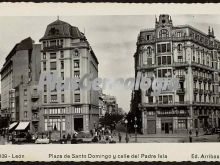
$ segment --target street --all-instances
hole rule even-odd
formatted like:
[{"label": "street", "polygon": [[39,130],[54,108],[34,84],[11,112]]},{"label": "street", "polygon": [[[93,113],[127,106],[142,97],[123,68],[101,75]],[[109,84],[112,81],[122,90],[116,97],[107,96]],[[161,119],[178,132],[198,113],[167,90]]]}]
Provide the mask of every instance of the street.
[{"label": "street", "polygon": [[[137,137],[137,143],[189,143],[189,136],[187,135],[149,135],[142,135],[138,134]],[[219,135],[215,134],[213,135],[199,135],[197,138],[196,136],[192,136],[192,143],[209,142],[219,142]],[[135,143],[135,135],[133,134],[129,134],[129,142],[127,143]],[[0,145],[8,144],[6,139],[1,136],[0,137]],[[121,132],[122,138],[121,143],[126,143],[125,138],[126,137],[126,133],[125,132]],[[113,140],[117,143],[119,143],[118,137],[117,134],[111,139]],[[83,141],[89,142],[91,143],[92,138],[83,138]],[[102,140],[97,143],[105,143],[105,139],[103,138]],[[26,143],[21,143],[24,144]],[[30,144],[29,142],[28,144]],[[31,144],[33,144],[32,142]],[[85,144],[87,144],[86,142]]]}]

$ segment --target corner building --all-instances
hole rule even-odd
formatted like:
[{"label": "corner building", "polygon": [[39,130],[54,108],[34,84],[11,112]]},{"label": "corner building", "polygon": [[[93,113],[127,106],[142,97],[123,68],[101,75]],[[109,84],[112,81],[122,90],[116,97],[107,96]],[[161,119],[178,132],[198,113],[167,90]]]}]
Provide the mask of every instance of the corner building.
[{"label": "corner building", "polygon": [[[47,26],[45,34],[40,40],[42,44],[41,53],[41,73],[45,73],[56,74],[62,78],[62,86],[66,79],[77,77],[81,78],[88,73],[92,73],[94,78],[98,76],[98,61],[95,55],[84,34],[80,32],[78,28],[60,20],[57,20]],[[94,127],[94,123],[98,123],[99,115],[98,92],[91,90],[83,90],[79,89],[75,90],[68,89],[62,90],[50,90],[50,87],[45,82],[42,94],[42,110],[44,113],[42,120],[41,125],[45,132],[52,132],[60,134],[71,134],[75,131],[88,131]]]},{"label": "corner building", "polygon": [[141,103],[139,104],[139,108],[142,112],[142,132],[145,134],[154,134],[159,133],[163,134],[182,133],[186,133],[190,130],[200,129],[198,131],[203,131],[209,128],[220,127],[219,108],[220,108],[219,99],[219,85],[220,81],[219,76],[220,73],[219,66],[220,41],[215,38],[213,29],[208,28],[208,34],[188,25],[178,26],[174,26],[171,17],[168,15],[160,15],[158,20],[155,21],[155,28],[151,29],[141,30],[138,39],[136,52],[134,56],[135,60],[135,73],[139,71],[153,79],[165,77],[171,78],[178,77],[180,81],[180,88],[174,92],[164,91],[158,96],[151,96],[151,88],[147,91],[141,91]]}]

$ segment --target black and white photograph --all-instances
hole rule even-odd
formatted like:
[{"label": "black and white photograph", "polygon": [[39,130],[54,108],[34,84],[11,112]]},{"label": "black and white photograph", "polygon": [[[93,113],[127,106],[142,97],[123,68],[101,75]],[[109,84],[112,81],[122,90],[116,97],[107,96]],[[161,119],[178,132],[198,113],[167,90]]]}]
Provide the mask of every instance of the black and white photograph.
[{"label": "black and white photograph", "polygon": [[220,68],[220,43],[218,39],[220,35],[219,15],[178,15],[161,14],[157,15],[122,16],[83,16],[7,17],[0,17],[1,24],[0,29],[1,46],[0,50],[1,82],[0,145],[25,144],[78,144],[99,143],[103,144],[112,143],[183,143],[220,142],[220,104],[219,100]]}]

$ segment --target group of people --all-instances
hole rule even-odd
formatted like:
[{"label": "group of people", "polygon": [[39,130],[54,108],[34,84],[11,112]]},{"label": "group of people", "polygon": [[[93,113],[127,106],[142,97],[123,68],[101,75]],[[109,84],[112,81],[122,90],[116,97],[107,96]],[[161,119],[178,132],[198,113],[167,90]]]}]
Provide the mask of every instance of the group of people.
[{"label": "group of people", "polygon": [[[94,129],[90,131],[91,136],[93,137],[92,142],[99,142],[110,143],[114,143],[118,142],[121,143],[122,141],[122,136],[120,132],[116,133],[116,132],[107,128],[102,128],[100,129]],[[125,139],[126,142],[130,141],[129,140],[128,136],[126,136]]]}]

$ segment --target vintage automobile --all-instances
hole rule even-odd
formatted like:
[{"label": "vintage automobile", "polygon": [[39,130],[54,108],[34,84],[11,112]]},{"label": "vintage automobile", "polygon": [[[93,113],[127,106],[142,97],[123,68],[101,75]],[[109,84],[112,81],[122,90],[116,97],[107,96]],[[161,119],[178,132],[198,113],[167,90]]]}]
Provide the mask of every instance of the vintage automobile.
[{"label": "vintage automobile", "polygon": [[35,142],[35,144],[49,144],[50,142],[49,138],[48,138],[45,136],[41,137],[38,137]]}]

